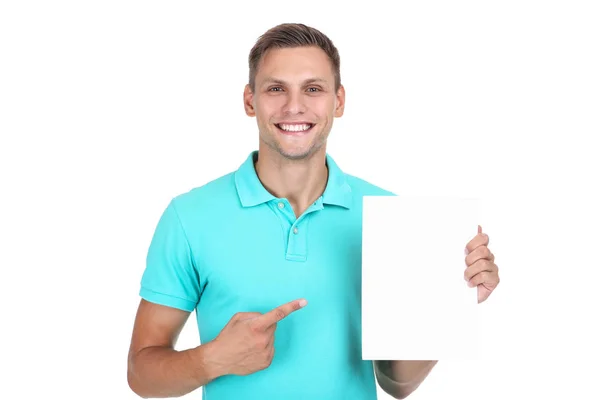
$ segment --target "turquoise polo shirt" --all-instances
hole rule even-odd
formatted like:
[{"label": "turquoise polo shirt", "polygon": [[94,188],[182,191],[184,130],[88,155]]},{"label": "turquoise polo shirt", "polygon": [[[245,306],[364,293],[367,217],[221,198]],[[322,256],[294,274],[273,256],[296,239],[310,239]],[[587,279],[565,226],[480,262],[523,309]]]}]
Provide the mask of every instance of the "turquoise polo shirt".
[{"label": "turquoise polo shirt", "polygon": [[283,399],[376,400],[376,383],[372,361],[363,361],[361,347],[361,274],[362,196],[393,194],[356,177],[344,173],[328,154],[326,158],[329,174],[325,191],[300,217],[296,217],[287,199],[275,197],[266,190],[258,179],[254,166],[259,152],[253,151],[236,171],[173,198],[159,220],[148,251],[146,268],[142,276],[140,294],[147,301],[195,313],[201,343],[212,341],[236,312],[267,312],[280,305],[299,298],[306,298],[309,304],[279,322],[275,334],[275,355],[269,368],[244,376],[227,375],[217,378],[203,387],[204,400],[254,399],[259,400]]}]

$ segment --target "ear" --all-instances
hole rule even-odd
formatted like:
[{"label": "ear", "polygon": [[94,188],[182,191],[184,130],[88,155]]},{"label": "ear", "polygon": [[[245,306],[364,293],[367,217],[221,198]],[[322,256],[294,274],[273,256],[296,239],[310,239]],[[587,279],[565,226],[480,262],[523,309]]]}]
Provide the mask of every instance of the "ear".
[{"label": "ear", "polygon": [[336,117],[340,117],[342,116],[344,112],[345,100],[345,90],[342,84],[340,87],[337,92],[336,97],[336,107],[334,115]]},{"label": "ear", "polygon": [[250,86],[248,83],[245,87],[243,97],[244,103],[244,107],[245,111],[248,116],[253,117],[256,115],[254,108],[253,101],[253,94],[250,88]]}]

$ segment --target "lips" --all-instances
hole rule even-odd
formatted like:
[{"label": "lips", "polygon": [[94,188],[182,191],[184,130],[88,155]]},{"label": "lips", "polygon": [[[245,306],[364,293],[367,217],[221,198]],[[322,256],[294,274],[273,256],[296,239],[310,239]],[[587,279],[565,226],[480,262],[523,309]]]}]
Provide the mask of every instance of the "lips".
[{"label": "lips", "polygon": [[284,134],[291,135],[300,135],[305,134],[311,130],[314,124],[307,122],[300,122],[296,123],[279,123],[274,125]]}]

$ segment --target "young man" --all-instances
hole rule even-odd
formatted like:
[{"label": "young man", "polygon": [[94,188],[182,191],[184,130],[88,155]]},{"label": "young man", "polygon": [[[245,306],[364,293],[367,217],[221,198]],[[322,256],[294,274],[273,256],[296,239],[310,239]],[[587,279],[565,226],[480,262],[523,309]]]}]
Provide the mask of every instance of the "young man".
[{"label": "young man", "polygon": [[[161,217],[152,240],[141,284],[141,301],[135,322],[129,355],[128,382],[133,391],[143,397],[178,397],[201,387],[206,400],[245,399],[341,399],[376,400],[376,382],[394,398],[404,398],[417,388],[437,361],[362,361],[361,356],[361,271],[362,197],[366,195],[387,195],[391,193],[343,172],[325,150],[334,118],[343,116],[345,96],[340,80],[338,51],[323,33],[301,24],[281,24],[262,35],[249,54],[250,80],[243,93],[246,113],[257,120],[260,146],[235,171],[173,199]],[[488,237],[481,232],[467,244],[465,280],[478,287],[480,301],[484,301],[498,283],[498,272],[488,247]],[[193,309],[196,313],[202,345],[183,351],[174,351],[176,339]]]}]

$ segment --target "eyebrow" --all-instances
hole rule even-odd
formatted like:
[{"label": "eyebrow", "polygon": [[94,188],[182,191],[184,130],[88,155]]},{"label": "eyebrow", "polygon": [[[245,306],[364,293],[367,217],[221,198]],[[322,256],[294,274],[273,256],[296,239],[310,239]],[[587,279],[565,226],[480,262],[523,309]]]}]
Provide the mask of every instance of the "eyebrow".
[{"label": "eyebrow", "polygon": [[[302,82],[303,86],[304,85],[315,83],[322,83],[326,85],[328,85],[328,81],[322,78],[309,78]],[[264,84],[276,83],[277,84],[285,85],[288,84],[284,81],[276,78],[270,77],[269,77],[265,79]]]}]

